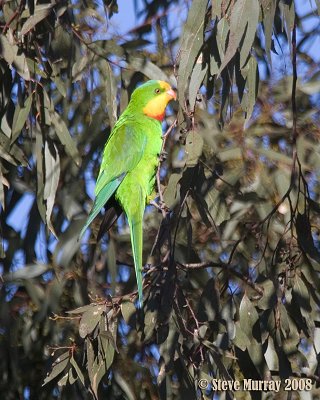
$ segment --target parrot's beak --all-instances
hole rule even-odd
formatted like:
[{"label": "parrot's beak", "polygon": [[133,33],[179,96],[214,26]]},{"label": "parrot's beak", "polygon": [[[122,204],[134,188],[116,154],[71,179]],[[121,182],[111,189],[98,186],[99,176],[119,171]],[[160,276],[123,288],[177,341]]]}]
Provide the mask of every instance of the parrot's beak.
[{"label": "parrot's beak", "polygon": [[170,89],[166,91],[166,94],[172,99],[176,100],[177,98],[176,92],[171,88]]}]

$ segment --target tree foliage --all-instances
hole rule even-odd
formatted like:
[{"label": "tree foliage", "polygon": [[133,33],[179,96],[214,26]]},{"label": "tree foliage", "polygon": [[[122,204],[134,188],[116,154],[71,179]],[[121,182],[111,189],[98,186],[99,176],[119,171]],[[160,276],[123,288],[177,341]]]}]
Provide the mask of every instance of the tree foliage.
[{"label": "tree foliage", "polygon": [[[0,391],[9,399],[156,399],[210,399],[214,392],[199,388],[199,379],[221,378],[225,380],[307,378],[312,382],[311,398],[319,397],[320,269],[319,102],[319,66],[316,52],[308,49],[319,36],[319,25],[311,22],[319,16],[320,3],[285,0],[156,0],[133,2],[138,24],[124,35],[117,34],[112,23],[117,13],[125,15],[126,9],[114,0],[100,2],[8,0],[0,2],[0,148],[1,258],[2,274],[0,312]],[[178,100],[169,111],[164,126],[164,148],[168,155],[159,165],[157,184],[159,209],[148,205],[144,223],[144,307],[140,313],[135,307],[136,292],[129,232],[123,216],[99,244],[95,241],[102,217],[97,218],[81,244],[77,239],[92,202],[92,191],[106,138],[137,84],[147,79],[163,79],[177,87]],[[273,393],[237,393],[237,398],[273,398]],[[218,395],[233,399],[232,390]],[[292,398],[303,396],[296,391]],[[282,390],[281,399],[289,394]]]}]

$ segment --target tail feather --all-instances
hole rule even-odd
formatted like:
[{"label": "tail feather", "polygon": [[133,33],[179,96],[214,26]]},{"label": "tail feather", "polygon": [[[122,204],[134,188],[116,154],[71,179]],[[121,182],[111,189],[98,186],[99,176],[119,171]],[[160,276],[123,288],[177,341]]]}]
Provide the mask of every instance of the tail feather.
[{"label": "tail feather", "polygon": [[128,220],[130,228],[132,249],[134,261],[136,278],[138,290],[138,304],[139,308],[142,308],[143,302],[142,269],[142,257],[143,241],[143,237],[142,222],[143,212],[139,216],[131,218]]}]

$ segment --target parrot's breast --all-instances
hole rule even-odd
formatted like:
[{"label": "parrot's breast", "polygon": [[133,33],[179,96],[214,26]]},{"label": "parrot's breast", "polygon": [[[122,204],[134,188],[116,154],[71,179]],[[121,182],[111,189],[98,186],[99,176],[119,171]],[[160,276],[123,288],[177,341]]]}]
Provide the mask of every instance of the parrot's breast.
[{"label": "parrot's breast", "polygon": [[161,125],[155,120],[156,124],[151,123],[151,129],[149,124],[144,127],[144,133],[146,136],[146,144],[143,155],[137,165],[132,170],[128,172],[118,189],[116,193],[116,197],[124,209],[127,215],[133,214],[136,208],[135,201],[138,192],[142,191],[142,196],[144,200],[144,206],[145,206],[147,198],[153,191],[155,183],[155,176],[159,161],[159,156],[162,146],[162,132]]}]

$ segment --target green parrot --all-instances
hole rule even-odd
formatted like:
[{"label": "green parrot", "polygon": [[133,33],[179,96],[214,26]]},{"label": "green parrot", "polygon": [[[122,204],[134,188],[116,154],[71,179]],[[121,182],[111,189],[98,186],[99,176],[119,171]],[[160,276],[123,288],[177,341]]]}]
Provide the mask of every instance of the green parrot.
[{"label": "green parrot", "polygon": [[128,105],[117,121],[104,148],[102,161],[95,189],[95,199],[92,209],[80,234],[80,238],[85,231],[104,206],[106,210],[98,235],[98,240],[115,222],[123,210],[126,214],[130,230],[133,256],[138,289],[139,307],[141,307],[143,302],[142,283],[143,216],[146,204],[153,191],[155,183],[155,177],[162,145],[162,131],[161,122],[164,118],[166,106],[172,99],[176,99],[176,93],[167,82],[154,80],[150,80],[134,90]]}]

